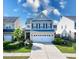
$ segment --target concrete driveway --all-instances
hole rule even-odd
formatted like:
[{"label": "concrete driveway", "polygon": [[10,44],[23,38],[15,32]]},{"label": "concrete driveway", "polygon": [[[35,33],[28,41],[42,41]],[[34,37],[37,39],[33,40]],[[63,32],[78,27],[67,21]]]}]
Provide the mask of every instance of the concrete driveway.
[{"label": "concrete driveway", "polygon": [[48,43],[33,43],[33,45],[30,58],[28,59],[66,59],[66,58],[54,45],[50,43],[46,44]]}]

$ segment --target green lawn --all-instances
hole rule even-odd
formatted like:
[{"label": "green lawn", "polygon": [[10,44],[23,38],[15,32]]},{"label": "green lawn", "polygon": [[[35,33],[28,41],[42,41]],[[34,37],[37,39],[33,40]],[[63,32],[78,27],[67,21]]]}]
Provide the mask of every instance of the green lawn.
[{"label": "green lawn", "polygon": [[61,52],[66,53],[75,53],[75,49],[72,47],[64,46],[60,45],[56,45],[56,46]]},{"label": "green lawn", "polygon": [[7,56],[9,57],[6,56],[2,58],[5,59],[28,59],[30,57],[26,56]]},{"label": "green lawn", "polygon": [[18,49],[12,50],[4,50],[4,52],[12,52],[14,53],[19,52],[17,53],[22,52],[26,52],[24,53],[29,52],[31,52],[31,48],[27,48],[23,47]]},{"label": "green lawn", "polygon": [[69,59],[76,59],[76,57],[66,57]]}]

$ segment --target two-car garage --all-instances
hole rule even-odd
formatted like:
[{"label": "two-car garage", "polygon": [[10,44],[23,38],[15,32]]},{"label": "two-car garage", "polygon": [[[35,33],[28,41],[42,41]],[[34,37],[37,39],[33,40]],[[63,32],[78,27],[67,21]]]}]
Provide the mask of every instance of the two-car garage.
[{"label": "two-car garage", "polygon": [[49,42],[49,43],[53,41],[54,39],[54,33],[52,32],[37,32],[33,31],[32,33],[31,31],[30,37],[33,42]]}]

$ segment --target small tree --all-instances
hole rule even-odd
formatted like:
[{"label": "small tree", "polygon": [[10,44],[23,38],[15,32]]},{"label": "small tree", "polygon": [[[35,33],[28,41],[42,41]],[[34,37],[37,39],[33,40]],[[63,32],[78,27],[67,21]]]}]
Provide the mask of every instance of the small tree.
[{"label": "small tree", "polygon": [[15,29],[15,31],[13,32],[13,36],[14,40],[18,41],[22,41],[21,36],[22,38],[22,30],[19,28]]}]

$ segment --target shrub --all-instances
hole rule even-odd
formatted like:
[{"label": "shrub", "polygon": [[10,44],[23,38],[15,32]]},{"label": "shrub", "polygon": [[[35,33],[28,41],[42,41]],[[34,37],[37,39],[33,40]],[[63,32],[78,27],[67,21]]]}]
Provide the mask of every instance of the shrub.
[{"label": "shrub", "polygon": [[11,43],[10,41],[4,41],[3,43],[3,47],[4,47]]},{"label": "shrub", "polygon": [[4,50],[8,50],[20,48],[20,43],[14,44],[13,43],[6,45],[4,48]]},{"label": "shrub", "polygon": [[70,46],[72,46],[72,42],[67,40],[64,40],[63,45]]},{"label": "shrub", "polygon": [[30,40],[26,40],[24,43],[25,47],[27,48],[32,47],[32,41]]},{"label": "shrub", "polygon": [[62,44],[64,40],[65,39],[59,38],[55,38],[54,43],[57,44]]}]

